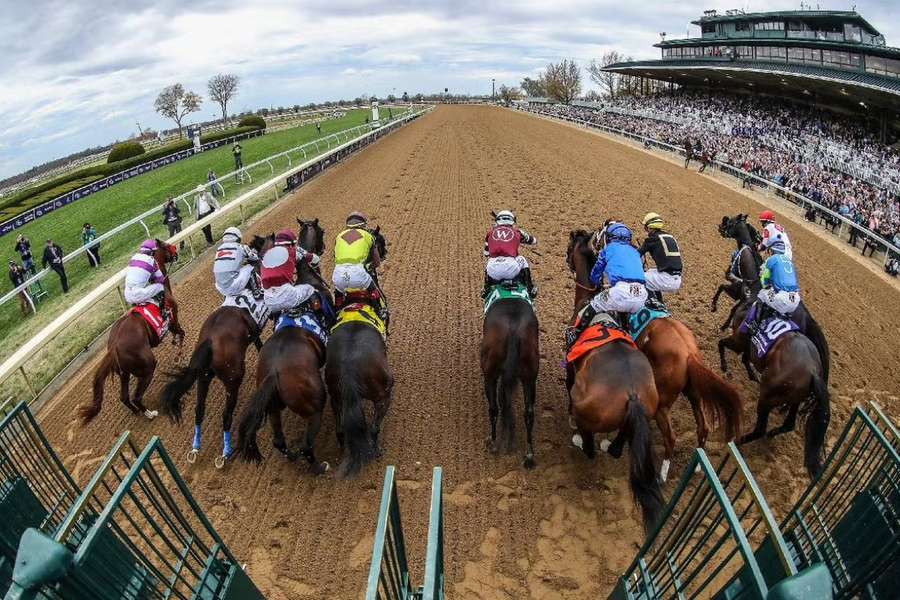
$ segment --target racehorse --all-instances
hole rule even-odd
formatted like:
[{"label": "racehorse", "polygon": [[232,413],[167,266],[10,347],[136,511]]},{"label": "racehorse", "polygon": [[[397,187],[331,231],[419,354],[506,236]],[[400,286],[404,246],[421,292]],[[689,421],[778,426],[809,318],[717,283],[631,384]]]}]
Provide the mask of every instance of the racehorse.
[{"label": "racehorse", "polygon": [[[244,379],[246,350],[250,343],[256,344],[258,351],[261,347],[260,336],[261,330],[256,318],[260,317],[264,319],[267,312],[261,300],[253,300],[248,291],[235,299],[234,303],[221,306],[211,313],[202,326],[196,345],[188,365],[169,374],[170,380],[161,393],[162,411],[178,424],[181,420],[184,396],[197,381],[194,439],[187,458],[189,463],[194,463],[201,445],[201,430],[206,408],[206,401],[211,381],[216,376],[226,388],[226,402],[222,419],[223,441],[223,452],[214,463],[221,469],[231,454],[231,429],[240,387]],[[255,236],[249,247],[261,255],[266,238]]]},{"label": "racehorse", "polygon": [[[630,459],[629,483],[634,497],[641,509],[646,533],[651,531],[663,508],[663,500],[652,447],[649,420],[657,413],[658,397],[652,368],[646,356],[630,344],[620,340],[614,340],[590,351],[570,366],[567,381],[570,400],[570,410],[582,442],[582,450],[590,459],[596,456],[593,434],[619,431],[618,435],[608,448],[610,455],[620,457],[625,441],[629,443]],[[567,253],[567,264],[574,274],[576,288],[572,324],[576,321],[579,313],[597,290],[591,284],[589,275],[597,255],[591,244],[592,233],[580,230],[571,232]]]},{"label": "racehorse", "polygon": [[492,304],[484,318],[480,357],[481,368],[484,378],[484,388],[489,410],[492,450],[497,452],[497,421],[499,412],[504,451],[511,452],[513,448],[515,424],[512,405],[517,383],[521,381],[525,405],[525,420],[527,435],[527,449],[523,465],[530,470],[535,466],[533,442],[534,409],[539,362],[539,336],[538,321],[530,302],[513,298],[501,298]]},{"label": "racehorse", "polygon": [[[78,412],[83,424],[87,424],[101,411],[106,378],[113,372],[119,374],[121,390],[120,401],[133,412],[142,414],[151,420],[159,414],[144,407],[142,400],[154,374],[157,362],[152,350],[161,341],[144,318],[133,309],[116,321],[111,328],[107,343],[107,352],[96,369],[93,382],[93,398],[91,404],[79,406]],[[177,248],[156,239],[155,261],[164,276],[164,304],[170,315],[169,327],[173,334],[173,344],[182,345],[185,333],[178,321],[178,307],[173,295],[167,272],[167,265],[177,260]],[[129,387],[131,375],[138,380],[133,396],[129,397]]]},{"label": "racehorse", "polygon": [[[757,245],[761,237],[752,225],[746,222],[747,215],[740,214],[732,218],[724,216],[718,230],[723,237],[736,239],[738,249],[726,276],[733,283],[720,286],[712,300],[711,311],[715,313],[718,297],[723,291],[736,300],[727,319],[719,329],[724,332],[735,323],[740,325],[761,288],[759,270],[763,261],[756,250]],[[803,301],[791,316],[791,320],[799,326],[801,332],[817,347],[822,364],[826,386],[830,377],[830,352],[828,342],[821,327],[809,312]],[[757,381],[751,370],[749,356],[744,356],[743,360],[752,380]]]},{"label": "racehorse", "polygon": [[[750,355],[754,365],[761,373],[760,394],[757,406],[757,420],[754,429],[740,438],[738,443],[743,444],[765,436],[771,438],[794,430],[798,412],[805,414],[805,454],[804,463],[811,478],[815,479],[821,471],[823,462],[825,437],[830,419],[830,399],[823,362],[814,344],[799,331],[783,333],[762,358],[749,349],[749,336],[739,328],[743,320],[735,318],[731,337],[719,340],[719,351],[722,371],[727,372],[725,349],[730,349],[745,356]],[[770,411],[780,406],[786,407],[787,414],[783,425],[766,433]],[[750,364],[745,364],[751,376]]]},{"label": "racehorse", "polygon": [[[267,340],[260,352],[257,365],[257,388],[241,416],[238,431],[237,452],[246,461],[259,462],[262,458],[257,442],[257,433],[267,414],[273,431],[273,446],[292,461],[300,455],[305,456],[315,474],[324,473],[329,467],[327,462],[318,462],[315,456],[314,442],[321,426],[322,413],[326,403],[326,391],[322,381],[320,370],[325,360],[325,346],[320,338],[303,327],[282,327]],[[289,449],[284,436],[281,414],[285,406],[307,420],[305,446],[296,452]],[[298,240],[301,248],[319,256],[325,251],[324,232],[317,219],[309,221],[297,220],[300,225]],[[333,302],[330,292],[318,272],[307,260],[298,261],[297,282],[312,285],[318,293],[310,302]],[[275,236],[269,236],[262,252],[271,247]]]},{"label": "racehorse", "polygon": [[709,432],[707,416],[712,415],[714,423],[724,423],[726,440],[729,441],[741,432],[741,399],[736,389],[705,365],[696,339],[690,329],[677,319],[670,316],[652,320],[635,339],[637,346],[648,358],[652,367],[659,399],[656,415],[656,422],[661,432],[665,448],[665,456],[660,469],[660,478],[664,483],[667,478],[668,468],[673,457],[676,439],[670,418],[670,410],[680,394],[684,394],[690,402],[696,423],[698,447],[704,448]]},{"label": "racehorse", "polygon": [[[335,421],[338,444],[344,449],[346,440],[345,456],[336,473],[341,479],[355,474],[374,457],[381,454],[378,442],[382,424],[390,406],[394,379],[388,363],[385,340],[376,323],[371,321],[373,313],[363,313],[361,304],[354,302],[353,294],[349,292],[339,317],[339,325],[334,328],[328,342],[325,376]],[[376,247],[383,261],[387,255],[387,243],[377,227],[373,232]],[[371,400],[375,408],[373,425],[369,429],[363,409],[363,399]],[[340,323],[351,312],[357,312],[368,316]]]}]

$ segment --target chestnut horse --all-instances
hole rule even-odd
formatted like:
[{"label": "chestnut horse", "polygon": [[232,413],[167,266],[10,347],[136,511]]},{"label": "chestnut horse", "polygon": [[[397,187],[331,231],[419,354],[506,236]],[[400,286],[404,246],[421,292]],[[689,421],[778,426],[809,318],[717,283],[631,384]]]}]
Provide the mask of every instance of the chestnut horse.
[{"label": "chestnut horse", "polygon": [[[326,403],[326,392],[320,371],[325,361],[325,347],[318,337],[301,327],[284,327],[267,340],[259,355],[257,366],[257,388],[244,410],[238,428],[237,452],[246,461],[259,462],[262,458],[257,442],[257,433],[267,414],[273,431],[273,446],[292,461],[300,455],[305,456],[314,474],[324,473],[329,467],[328,462],[317,462],[314,444],[321,426],[322,413]],[[281,414],[285,406],[308,421],[304,447],[294,452],[288,448],[283,429]],[[310,301],[334,303],[331,294],[317,270],[304,259],[298,262],[297,282],[312,285],[319,294]],[[300,231],[298,237],[300,248],[318,255],[324,253],[324,231],[317,221],[300,221]],[[265,250],[270,246],[274,238],[270,235]],[[320,323],[327,330],[328,324]]]},{"label": "chestnut horse", "polygon": [[[188,454],[188,463],[194,463],[201,446],[201,431],[206,409],[206,400],[211,382],[215,376],[224,384],[226,392],[226,401],[222,416],[223,452],[215,461],[216,467],[222,468],[232,453],[231,444],[231,429],[240,387],[244,379],[246,350],[251,343],[256,344],[257,350],[261,349],[260,329],[250,311],[259,307],[221,306],[211,313],[204,323],[188,365],[169,374],[170,380],[161,392],[161,408],[175,423],[180,423],[184,397],[197,381],[194,436],[191,449]],[[255,235],[249,246],[261,256],[266,239]]]},{"label": "chestnut horse", "polygon": [[[141,413],[149,419],[155,418],[158,413],[147,409],[142,400],[155,372],[157,362],[152,350],[159,342],[149,325],[141,315],[130,310],[113,324],[107,342],[107,352],[96,369],[93,382],[93,399],[91,404],[79,406],[78,412],[83,424],[87,424],[101,411],[106,379],[113,371],[120,376],[120,401],[134,413]],[[164,277],[165,298],[164,303],[170,314],[169,328],[173,334],[173,344],[182,344],[185,334],[178,321],[178,307],[173,295],[167,272],[167,265],[177,260],[177,248],[156,239],[155,260]],[[133,396],[129,397],[129,385],[131,376],[137,377],[138,381]]]},{"label": "chestnut horse", "polygon": [[[581,439],[582,450],[590,459],[596,456],[593,434],[598,433],[620,432],[609,447],[610,455],[620,456],[625,442],[629,444],[630,458],[629,483],[635,499],[641,510],[645,532],[652,531],[662,511],[663,501],[653,453],[649,420],[655,416],[658,409],[659,399],[650,362],[642,352],[623,341],[615,340],[589,352],[571,365],[567,383],[570,399],[570,411]],[[567,254],[567,263],[575,278],[576,288],[572,324],[596,291],[590,281],[590,272],[596,260],[596,254],[591,245],[592,234],[586,231],[571,231]]]}]

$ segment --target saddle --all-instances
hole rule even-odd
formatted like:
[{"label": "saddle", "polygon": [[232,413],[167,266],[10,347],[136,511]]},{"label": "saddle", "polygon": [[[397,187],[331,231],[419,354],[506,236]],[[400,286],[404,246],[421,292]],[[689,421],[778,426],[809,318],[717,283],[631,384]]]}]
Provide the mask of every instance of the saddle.
[{"label": "saddle", "polygon": [[529,294],[526,287],[521,281],[515,280],[507,280],[492,285],[484,299],[484,313],[486,314],[489,310],[497,301],[505,299],[511,299],[524,301],[533,306],[533,300]]}]

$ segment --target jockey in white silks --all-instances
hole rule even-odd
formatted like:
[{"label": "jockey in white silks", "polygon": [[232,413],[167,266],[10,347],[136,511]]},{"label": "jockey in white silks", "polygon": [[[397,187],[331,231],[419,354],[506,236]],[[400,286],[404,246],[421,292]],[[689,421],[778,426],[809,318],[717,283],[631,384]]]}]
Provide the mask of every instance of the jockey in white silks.
[{"label": "jockey in white silks", "polygon": [[157,244],[155,240],[148,239],[142,243],[138,253],[132,256],[127,267],[125,280],[124,297],[127,302],[135,307],[153,301],[157,301],[162,309],[162,300],[156,298],[164,293],[165,276],[161,271],[154,257],[154,253],[157,249]]}]

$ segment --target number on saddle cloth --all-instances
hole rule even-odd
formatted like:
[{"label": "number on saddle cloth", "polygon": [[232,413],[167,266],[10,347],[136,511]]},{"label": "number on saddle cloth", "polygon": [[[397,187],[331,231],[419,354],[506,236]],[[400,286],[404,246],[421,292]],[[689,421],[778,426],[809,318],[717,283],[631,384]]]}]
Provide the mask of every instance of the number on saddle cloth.
[{"label": "number on saddle cloth", "polygon": [[269,311],[268,307],[263,300],[254,298],[250,290],[245,290],[236,296],[227,296],[223,302],[222,307],[234,307],[243,309],[248,311],[255,323],[262,329],[269,317]]},{"label": "number on saddle cloth", "polygon": [[774,316],[767,319],[752,338],[752,340],[756,353],[758,359],[763,359],[775,344],[778,339],[787,333],[795,331],[799,331],[800,328],[790,319],[786,319],[780,316]]},{"label": "number on saddle cloth", "polygon": [[493,305],[498,301],[504,299],[513,299],[527,302],[533,306],[533,301],[524,285],[520,282],[513,280],[509,280],[492,285],[490,291],[484,300],[484,313],[486,314]]},{"label": "number on saddle cloth", "polygon": [[629,330],[632,338],[636,340],[651,322],[660,318],[666,318],[671,315],[666,311],[657,310],[645,307],[636,313],[631,314],[629,320]]}]

